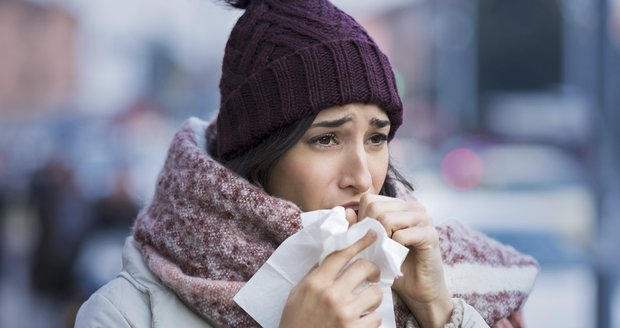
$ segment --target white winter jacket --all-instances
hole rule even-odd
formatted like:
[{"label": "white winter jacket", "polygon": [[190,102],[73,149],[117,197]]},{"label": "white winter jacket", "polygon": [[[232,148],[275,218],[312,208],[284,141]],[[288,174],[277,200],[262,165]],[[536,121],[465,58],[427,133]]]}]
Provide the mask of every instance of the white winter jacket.
[{"label": "white winter jacket", "polygon": [[132,237],[127,237],[123,251],[123,270],[118,276],[95,292],[81,307],[77,315],[75,328],[93,327],[162,328],[166,327],[203,328],[216,326],[196,314],[181,302],[171,290],[166,287],[150,272],[143,259],[137,244]]}]

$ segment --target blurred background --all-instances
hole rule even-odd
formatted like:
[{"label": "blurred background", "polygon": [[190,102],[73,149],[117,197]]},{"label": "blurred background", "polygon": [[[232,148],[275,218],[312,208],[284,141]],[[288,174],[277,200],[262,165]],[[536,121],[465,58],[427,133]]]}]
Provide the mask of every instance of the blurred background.
[{"label": "blurred background", "polygon": [[[333,1],[363,24],[391,59],[405,106],[405,124],[391,145],[395,160],[413,182],[418,197],[438,223],[458,219],[534,257],[541,263],[541,273],[523,313],[528,327],[620,327],[620,171],[620,37],[620,0],[349,0]],[[149,200],[170,139],[179,124],[191,115],[210,120],[218,110],[218,89],[224,45],[234,22],[242,12],[214,0],[0,0],[0,327],[71,327],[79,304],[121,269],[121,248],[137,211]]]}]

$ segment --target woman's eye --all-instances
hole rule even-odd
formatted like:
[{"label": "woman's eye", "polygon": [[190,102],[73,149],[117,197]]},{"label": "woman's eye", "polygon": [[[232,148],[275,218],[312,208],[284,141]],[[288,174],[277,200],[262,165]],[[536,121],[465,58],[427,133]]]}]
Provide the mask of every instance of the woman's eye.
[{"label": "woman's eye", "polygon": [[324,136],[320,136],[316,139],[316,143],[317,143],[324,146],[329,145],[333,142],[335,138],[334,137],[333,135],[322,135]]},{"label": "woman's eye", "polygon": [[381,144],[386,141],[387,141],[387,135],[383,134],[375,134],[370,137],[370,143],[373,144]]},{"label": "woman's eye", "polygon": [[337,142],[335,135],[331,134],[326,134],[324,135],[318,136],[311,139],[309,143],[314,144],[322,147],[331,146]]},{"label": "woman's eye", "polygon": [[318,138],[317,142],[322,145],[329,145],[333,138],[330,136],[322,136]]}]

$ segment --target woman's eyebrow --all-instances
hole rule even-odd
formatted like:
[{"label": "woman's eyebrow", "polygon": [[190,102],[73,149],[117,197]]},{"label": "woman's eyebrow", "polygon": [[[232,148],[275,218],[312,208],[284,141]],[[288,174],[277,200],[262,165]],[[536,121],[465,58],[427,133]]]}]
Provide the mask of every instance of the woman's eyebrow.
[{"label": "woman's eyebrow", "polygon": [[329,128],[333,128],[338,127],[344,124],[344,123],[352,121],[352,117],[350,116],[346,116],[335,120],[330,120],[322,121],[314,123],[309,127],[311,128],[320,127]]},{"label": "woman's eyebrow", "polygon": [[378,128],[382,128],[391,125],[389,120],[382,120],[377,118],[373,118],[370,120],[370,124]]}]

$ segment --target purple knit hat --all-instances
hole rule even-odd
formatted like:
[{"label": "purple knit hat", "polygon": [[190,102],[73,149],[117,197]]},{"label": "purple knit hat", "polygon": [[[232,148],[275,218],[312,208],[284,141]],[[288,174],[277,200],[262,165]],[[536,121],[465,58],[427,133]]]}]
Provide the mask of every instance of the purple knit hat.
[{"label": "purple knit hat", "polygon": [[246,0],[242,1],[229,1],[233,6],[245,9],[245,13],[240,17],[233,29],[226,45],[220,84],[221,100],[220,109],[217,119],[217,158],[227,161],[245,152],[276,130],[329,107],[357,102],[376,104],[385,111],[391,121],[390,140],[402,122],[402,103],[397,91],[394,75],[388,60],[362,27],[351,17],[326,0]]}]

